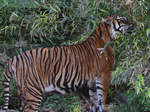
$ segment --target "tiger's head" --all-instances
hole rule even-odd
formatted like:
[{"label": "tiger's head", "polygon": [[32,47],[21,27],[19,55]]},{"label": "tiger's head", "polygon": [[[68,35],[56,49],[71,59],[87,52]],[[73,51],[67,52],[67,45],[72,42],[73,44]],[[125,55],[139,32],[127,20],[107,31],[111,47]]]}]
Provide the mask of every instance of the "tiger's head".
[{"label": "tiger's head", "polygon": [[135,25],[130,22],[126,17],[116,16],[117,15],[113,16],[110,16],[102,19],[102,23],[103,22],[107,25],[109,25],[109,31],[112,39],[116,39],[116,34],[123,33],[132,33],[135,27]]}]

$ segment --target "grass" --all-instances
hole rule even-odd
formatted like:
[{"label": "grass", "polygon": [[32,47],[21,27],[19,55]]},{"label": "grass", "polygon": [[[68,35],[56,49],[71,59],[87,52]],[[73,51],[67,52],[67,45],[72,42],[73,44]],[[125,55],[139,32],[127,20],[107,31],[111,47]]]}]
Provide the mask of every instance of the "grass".
[{"label": "grass", "polygon": [[[100,22],[101,18],[107,16],[115,14],[127,16],[136,23],[136,32],[132,35],[121,35],[114,43],[114,47],[116,54],[116,67],[113,73],[111,82],[112,86],[109,91],[109,95],[108,100],[109,104],[112,104],[112,110],[115,110],[117,112],[150,112],[150,99],[150,62],[150,21],[150,2],[141,0],[134,0],[134,2],[126,6],[126,0],[108,0],[102,1],[92,0],[73,1],[61,0],[43,0],[45,1],[39,0],[35,1],[33,0],[29,1],[25,0],[3,0],[0,4],[0,72],[1,76],[0,81],[0,107],[1,109],[4,100],[3,97],[3,91],[2,82],[7,59],[28,49],[31,49],[42,46],[65,45],[76,44],[85,40],[91,33],[96,27]],[[44,100],[41,108],[50,108],[58,112],[63,110],[67,112],[71,111],[76,112],[81,112],[81,106],[79,98],[72,95],[68,95],[63,97],[57,95],[53,95],[45,99]],[[11,86],[11,95],[10,108],[18,108],[18,101],[15,96],[16,92],[15,83],[12,79]],[[119,95],[117,95],[116,91],[120,93],[126,100],[130,108],[126,108],[126,104],[121,103],[120,101],[122,98],[115,97]],[[16,104],[11,102],[15,100]],[[58,107],[58,103],[60,104]]]}]

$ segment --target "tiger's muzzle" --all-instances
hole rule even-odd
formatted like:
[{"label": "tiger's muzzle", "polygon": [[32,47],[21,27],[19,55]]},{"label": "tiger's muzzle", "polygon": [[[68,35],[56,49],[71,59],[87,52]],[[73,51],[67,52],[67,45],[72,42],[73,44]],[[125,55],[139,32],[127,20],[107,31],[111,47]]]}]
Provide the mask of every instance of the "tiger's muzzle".
[{"label": "tiger's muzzle", "polygon": [[130,34],[134,32],[136,26],[137,25],[133,24],[129,26],[126,30],[127,33]]}]

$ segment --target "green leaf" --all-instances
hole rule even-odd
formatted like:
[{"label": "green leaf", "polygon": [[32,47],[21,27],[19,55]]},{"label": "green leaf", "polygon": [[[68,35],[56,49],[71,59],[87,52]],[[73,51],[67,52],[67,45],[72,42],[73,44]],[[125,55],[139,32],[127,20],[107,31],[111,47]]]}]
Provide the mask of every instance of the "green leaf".
[{"label": "green leaf", "polygon": [[143,92],[143,88],[142,88],[144,85],[144,76],[143,78],[142,74],[140,74],[137,76],[136,87],[136,91],[138,95],[140,92]]},{"label": "green leaf", "polygon": [[54,12],[58,12],[51,4],[50,7]]},{"label": "green leaf", "polygon": [[108,13],[108,11],[103,9],[100,9],[100,11],[104,13]]},{"label": "green leaf", "polygon": [[146,91],[146,97],[149,97],[150,99],[150,88],[147,88]]},{"label": "green leaf", "polygon": [[40,3],[36,1],[34,1],[37,6],[40,6]]},{"label": "green leaf", "polygon": [[148,38],[150,35],[150,28],[148,28],[147,30],[146,28],[146,34]]}]

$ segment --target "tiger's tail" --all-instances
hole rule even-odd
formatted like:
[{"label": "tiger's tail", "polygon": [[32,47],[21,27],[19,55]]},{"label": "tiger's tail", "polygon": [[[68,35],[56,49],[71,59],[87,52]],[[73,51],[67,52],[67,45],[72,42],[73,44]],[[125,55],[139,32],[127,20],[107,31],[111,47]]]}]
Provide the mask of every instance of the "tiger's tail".
[{"label": "tiger's tail", "polygon": [[9,92],[10,88],[10,80],[12,72],[10,65],[11,66],[10,62],[9,61],[7,68],[6,66],[6,70],[4,76],[4,83],[3,81],[4,89],[4,101],[3,110],[8,110],[9,100],[9,96],[10,96]]}]

